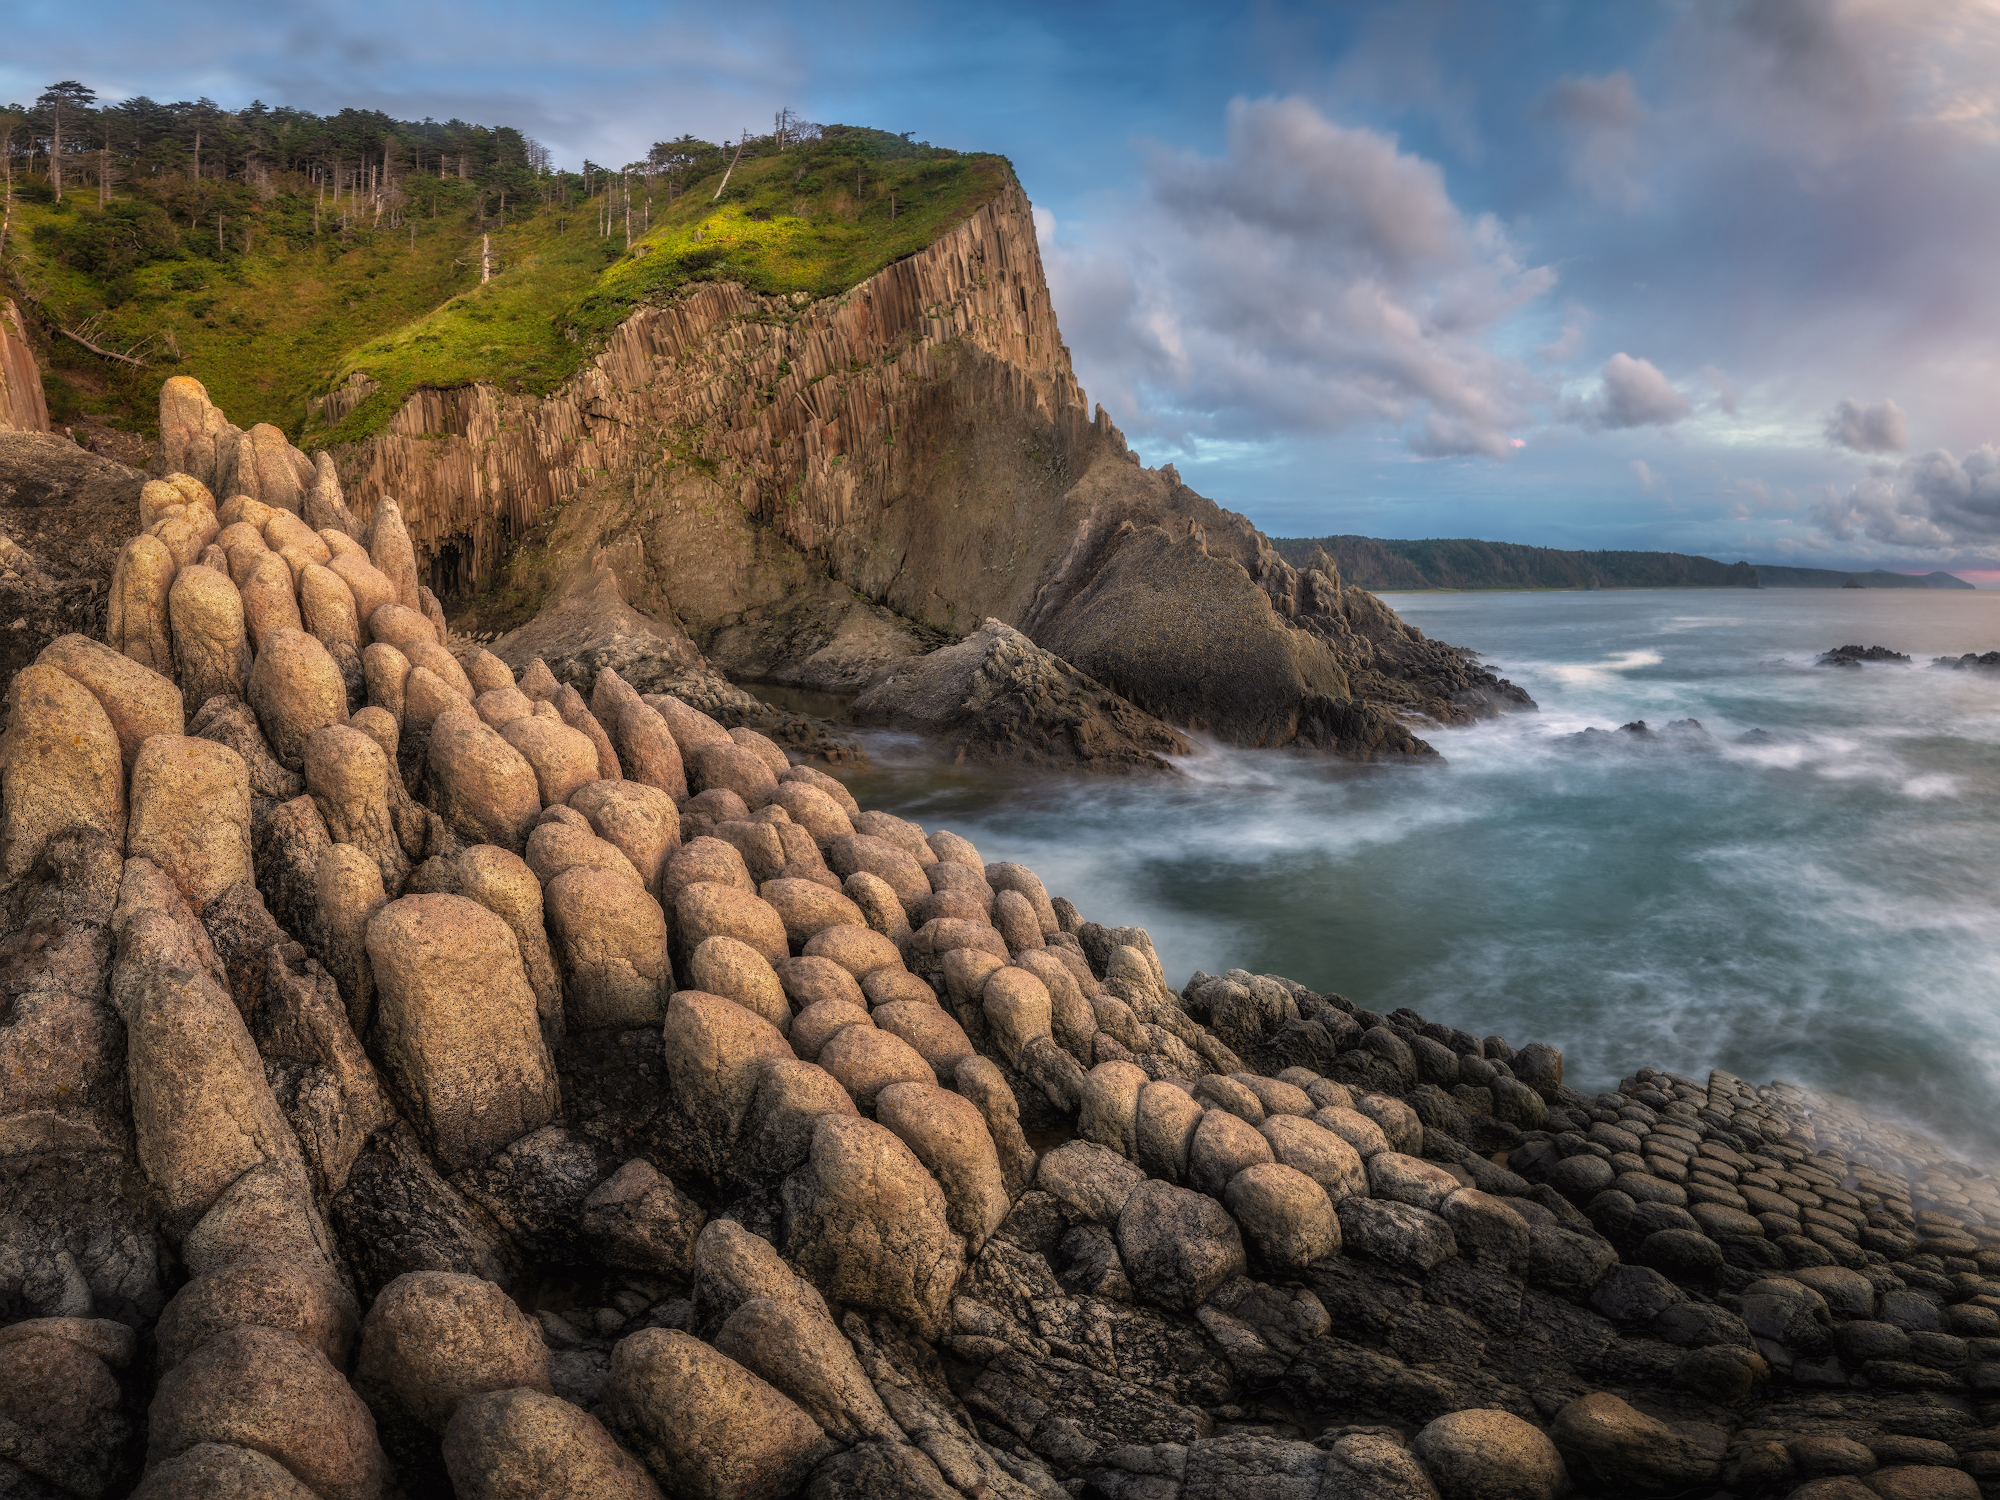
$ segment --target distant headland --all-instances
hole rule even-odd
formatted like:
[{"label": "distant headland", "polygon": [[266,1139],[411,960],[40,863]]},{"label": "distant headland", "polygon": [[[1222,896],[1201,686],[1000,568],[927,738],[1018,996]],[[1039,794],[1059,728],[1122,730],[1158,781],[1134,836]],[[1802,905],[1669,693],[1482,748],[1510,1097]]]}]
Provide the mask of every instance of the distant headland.
[{"label": "distant headland", "polygon": [[1881,570],[1861,571],[1722,562],[1706,557],[1658,551],[1566,550],[1469,539],[1390,540],[1347,535],[1312,538],[1272,538],[1272,546],[1294,566],[1304,565],[1322,551],[1333,557],[1345,582],[1373,591],[1452,589],[1726,588],[1915,588],[1970,589],[1975,586],[1943,570],[1918,576]]}]

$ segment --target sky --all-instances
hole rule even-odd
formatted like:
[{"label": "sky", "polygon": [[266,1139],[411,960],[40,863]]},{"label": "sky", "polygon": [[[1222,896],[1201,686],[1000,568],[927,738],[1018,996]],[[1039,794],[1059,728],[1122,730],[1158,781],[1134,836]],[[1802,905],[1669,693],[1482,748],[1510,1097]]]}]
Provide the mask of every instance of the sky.
[{"label": "sky", "polygon": [[1170,3],[735,5],[409,0],[389,11],[322,3],[68,4],[15,0],[0,61],[0,98],[29,99],[50,81],[76,76],[105,97],[210,98],[515,124],[566,163],[634,160],[656,139],[766,129],[776,108],[1010,157],[1035,207],[1051,289],[1080,380],[1142,454],[1275,535],[1467,536],[1554,546],[1668,549],[1761,562],[2000,574],[2000,0],[1510,0],[1224,6]]}]

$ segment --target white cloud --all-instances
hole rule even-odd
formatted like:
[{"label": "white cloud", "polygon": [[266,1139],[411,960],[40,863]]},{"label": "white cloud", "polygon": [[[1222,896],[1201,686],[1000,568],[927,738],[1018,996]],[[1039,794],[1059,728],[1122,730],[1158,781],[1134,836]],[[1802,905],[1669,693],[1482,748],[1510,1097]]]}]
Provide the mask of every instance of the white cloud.
[{"label": "white cloud", "polygon": [[1843,494],[1831,490],[1811,511],[1815,526],[1842,543],[1863,538],[1896,546],[1932,549],[1991,545],[2000,539],[2000,449],[1989,443],[1958,458],[1941,449],[1907,460],[1888,471],[1878,468]]},{"label": "white cloud", "polygon": [[1498,221],[1461,214],[1434,163],[1402,150],[1388,134],[1336,124],[1303,99],[1232,102],[1222,157],[1157,149],[1146,163],[1147,203],[1088,246],[1045,245],[1053,289],[1087,386],[1104,389],[1122,424],[1175,437],[1269,437],[1375,426],[1397,432],[1421,455],[1510,453],[1510,429],[1527,424],[1548,393],[1522,363],[1494,352],[1488,338],[1555,282],[1552,270],[1524,265]]},{"label": "white cloud", "polygon": [[1828,442],[1863,453],[1879,453],[1902,450],[1907,444],[1905,414],[1893,399],[1865,405],[1844,397],[1825,420],[1824,431]]},{"label": "white cloud", "polygon": [[1652,469],[1644,459],[1632,459],[1630,463],[1630,468],[1642,493],[1651,494],[1664,485],[1664,477]]},{"label": "white cloud", "polygon": [[1626,428],[1650,425],[1671,425],[1692,413],[1692,404],[1652,362],[1620,352],[1609,358],[1601,372],[1602,387],[1585,408],[1586,420],[1605,428]]}]

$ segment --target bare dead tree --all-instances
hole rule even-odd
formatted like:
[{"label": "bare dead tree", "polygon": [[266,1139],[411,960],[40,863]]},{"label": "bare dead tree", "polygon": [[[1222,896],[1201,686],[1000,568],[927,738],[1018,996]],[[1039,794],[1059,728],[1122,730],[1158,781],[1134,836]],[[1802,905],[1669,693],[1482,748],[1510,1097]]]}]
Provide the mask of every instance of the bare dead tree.
[{"label": "bare dead tree", "polygon": [[0,110],[0,162],[4,162],[4,210],[0,212],[0,255],[4,255],[11,228],[13,165],[12,141],[16,132],[26,123],[25,115],[14,109]]},{"label": "bare dead tree", "polygon": [[91,352],[105,358],[141,368],[146,368],[145,360],[102,346],[94,340],[103,336],[100,330],[105,314],[100,312],[84,323],[77,329],[58,328],[63,335]]},{"label": "bare dead tree", "polygon": [[748,140],[748,134],[746,129],[742,134],[736,151],[711,202],[718,201],[726,188],[729,180]]}]

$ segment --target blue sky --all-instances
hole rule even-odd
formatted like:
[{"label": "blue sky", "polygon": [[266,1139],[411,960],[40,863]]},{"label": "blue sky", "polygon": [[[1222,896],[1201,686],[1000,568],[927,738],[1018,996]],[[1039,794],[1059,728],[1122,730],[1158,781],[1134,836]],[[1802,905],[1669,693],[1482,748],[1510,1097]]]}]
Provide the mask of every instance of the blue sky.
[{"label": "blue sky", "polygon": [[101,93],[384,110],[519,125],[567,162],[630,160],[662,136],[766,127],[776,107],[1010,156],[1037,208],[1056,306],[1085,388],[1112,412],[1140,452],[1275,534],[1465,535],[1563,546],[1664,548],[1810,565],[2000,569],[2000,170],[2000,5],[1993,0],[1721,0],[1210,6],[1172,4],[735,6],[410,2],[389,10],[326,4],[97,5],[88,11],[32,0],[11,8],[0,97],[27,98],[52,79],[78,76]]}]

